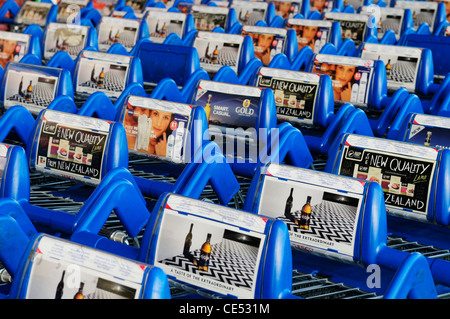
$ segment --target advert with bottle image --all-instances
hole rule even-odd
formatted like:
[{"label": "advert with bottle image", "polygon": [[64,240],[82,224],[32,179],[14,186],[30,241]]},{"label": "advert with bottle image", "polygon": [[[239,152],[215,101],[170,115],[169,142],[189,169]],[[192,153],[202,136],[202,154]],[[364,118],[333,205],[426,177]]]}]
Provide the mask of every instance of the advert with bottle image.
[{"label": "advert with bottle image", "polygon": [[406,140],[411,143],[433,147],[439,149],[450,149],[450,118],[444,117],[439,117],[421,114],[416,114],[414,117],[414,121],[410,124],[410,128],[407,133]]},{"label": "advert with bottle image", "polygon": [[417,158],[403,156],[393,153],[377,150],[368,150],[354,145],[354,142],[344,146],[342,158],[339,168],[339,174],[380,183],[384,193],[385,203],[389,212],[405,215],[409,215],[420,218],[426,216],[428,208],[430,204],[429,198],[436,164],[436,159]]},{"label": "advert with bottle image", "polygon": [[[48,113],[43,119],[39,133],[36,160],[36,169],[43,171],[50,169],[58,174],[62,176],[67,176],[74,179],[80,179],[87,183],[98,184],[101,178],[101,173],[105,149],[108,137],[108,130],[100,130],[86,126],[75,126],[70,124],[70,118],[57,113],[52,117],[52,113]],[[64,118],[66,121],[60,122],[55,120]],[[103,122],[107,121],[97,120]]]},{"label": "advert with bottle image", "polygon": [[227,65],[237,72],[237,68],[239,62],[243,37],[239,35],[227,34],[223,34],[212,32],[198,32],[197,36],[194,42],[194,46],[197,50],[199,55],[200,66],[209,73],[215,74],[223,65]]},{"label": "advert with bottle image", "polygon": [[[228,134],[230,128],[235,137],[239,139],[239,128],[243,131],[248,129],[255,128],[261,96],[261,89],[252,87],[207,81],[202,80],[199,84],[195,99],[195,104],[205,108],[210,131],[210,134],[218,135],[223,134],[224,136]],[[247,138],[251,141],[256,141],[256,132],[246,132],[250,134]]]},{"label": "advert with bottle image", "polygon": [[142,155],[159,157],[169,161],[180,162],[184,161],[184,152],[186,139],[188,135],[188,126],[191,110],[188,105],[137,97],[130,97],[126,104],[126,109],[123,115],[123,123],[126,133],[129,152],[135,152]]},{"label": "advert with bottle image", "polygon": [[66,51],[74,60],[78,55],[82,51],[86,44],[86,40],[88,31],[88,27],[75,25],[69,25],[63,24],[51,23],[47,26],[44,49],[44,59],[50,59],[57,51]]},{"label": "advert with bottle image", "polygon": [[361,184],[357,181],[352,182],[360,184],[352,187],[360,190],[359,194],[348,191],[342,193],[338,186],[346,187],[347,180],[340,184],[339,178],[333,177],[320,173],[303,171],[290,173],[291,168],[285,168],[280,165],[281,168],[273,169],[269,168],[269,173],[264,176],[264,185],[261,191],[258,210],[259,214],[283,220],[288,227],[292,246],[320,254],[322,253],[329,254],[335,257],[348,260],[352,259],[355,241],[355,234],[362,201]]},{"label": "advert with bottle image", "polygon": [[219,27],[225,29],[229,9],[220,7],[194,5],[190,8],[190,12],[193,16],[195,25],[195,29],[199,31],[212,31],[214,28]]},{"label": "advert with bottle image", "polygon": [[235,9],[235,10],[238,21],[244,25],[255,25],[258,21],[266,19],[265,18],[268,5],[266,2],[239,1],[238,1],[233,1],[230,7]]},{"label": "advert with bottle image", "polygon": [[409,48],[386,45],[371,44],[367,43],[364,46],[361,56],[362,58],[378,60],[382,60],[385,64],[388,87],[388,89],[397,89],[403,87],[411,92],[415,91],[417,76],[422,53],[422,49],[418,48]]},{"label": "advert with bottle image", "polygon": [[128,51],[131,50],[136,43],[138,36],[139,24],[138,20],[130,19],[107,17],[103,17],[99,24],[98,31],[98,43],[99,51],[105,52],[109,49],[112,44],[118,43],[122,44]]},{"label": "advert with bottle image", "polygon": [[119,258],[111,254],[78,245],[68,241],[64,241],[49,237],[44,237],[40,240],[31,257],[32,261],[27,290],[26,299],[33,299],[138,299],[141,292],[145,268],[137,263]]},{"label": "advert with bottle image", "polygon": [[62,0],[58,3],[57,10],[57,15],[56,22],[61,23],[73,22],[68,20],[70,18],[74,19],[76,15],[77,14],[83,9],[87,6],[87,2],[83,0]]},{"label": "advert with bottle image", "polygon": [[[58,76],[57,72],[40,72],[37,70],[31,70],[26,65],[9,63],[8,68],[3,104],[6,109],[16,105],[21,105],[27,108],[31,113],[36,114],[49,105],[54,100],[58,82]],[[55,76],[50,75],[51,73],[55,73]]]},{"label": "advert with bottle image", "polygon": [[[164,270],[168,276],[174,276],[180,281],[227,295],[237,296],[239,298],[253,298],[256,285],[256,277],[260,263],[261,253],[264,246],[265,235],[254,231],[240,229],[245,225],[237,219],[235,224],[214,222],[206,218],[199,217],[206,208],[208,210],[207,215],[214,219],[217,213],[219,219],[234,220],[235,211],[226,207],[216,208],[214,204],[201,203],[202,207],[198,207],[198,204],[191,204],[185,200],[170,197],[165,207],[157,242],[155,260],[155,265]],[[179,211],[188,213],[180,214]]]},{"label": "advert with bottle image", "polygon": [[87,51],[84,51],[79,60],[76,93],[90,94],[101,91],[111,98],[118,98],[125,88],[126,80],[127,82],[130,61],[129,57],[122,56],[111,54]]},{"label": "advert with bottle image", "polygon": [[169,34],[174,33],[182,37],[183,35],[184,24],[186,19],[186,15],[182,13],[174,12],[149,11],[146,19],[150,35],[150,39],[154,42],[158,43],[162,43]]},{"label": "advert with bottle image", "polygon": [[27,25],[34,24],[45,27],[47,21],[47,17],[53,4],[53,3],[38,2],[30,1],[26,1],[21,7],[16,17],[15,23]]}]

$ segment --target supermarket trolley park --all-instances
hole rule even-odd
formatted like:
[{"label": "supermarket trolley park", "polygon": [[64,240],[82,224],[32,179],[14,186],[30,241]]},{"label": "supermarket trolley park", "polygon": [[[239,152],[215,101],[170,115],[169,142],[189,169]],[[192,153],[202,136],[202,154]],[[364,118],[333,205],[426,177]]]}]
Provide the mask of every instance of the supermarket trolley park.
[{"label": "supermarket trolley park", "polygon": [[[296,296],[307,299],[382,299],[381,295],[342,283],[332,281],[329,276],[319,273],[304,273],[294,268],[292,276],[292,293]],[[76,214],[84,204],[62,194],[70,192],[70,188],[77,183],[69,180],[61,180],[55,177],[44,176],[38,172],[30,173],[31,190],[30,195],[30,203],[34,205]],[[419,252],[430,258],[439,258],[450,261],[450,251],[406,240],[397,236],[388,236],[387,243],[389,247],[409,252]],[[139,165],[162,164],[159,160],[150,158],[136,157],[130,154],[130,172],[135,176],[145,177],[147,179],[158,180],[173,183],[177,181],[175,177],[160,175],[150,172],[146,172],[139,169]],[[228,205],[233,208],[241,209],[251,180],[244,178],[239,178],[240,189]],[[172,297],[176,298],[186,296],[192,293],[202,295],[203,293],[183,284],[169,279]],[[124,232],[123,226],[113,211],[101,232],[106,236],[115,231]],[[216,194],[208,184],[199,199],[219,204]],[[129,245],[140,245],[144,230],[137,236],[126,240]],[[323,170],[324,165],[323,160],[319,159],[312,164],[312,168],[316,170]],[[438,296],[441,300],[450,297],[446,293]],[[181,257],[174,257],[173,262]]]},{"label": "supermarket trolley park", "polygon": [[[308,299],[379,299],[383,296],[341,283],[330,280],[329,276],[318,273],[303,273],[294,268],[292,276],[293,280],[292,293],[297,296]],[[31,172],[30,177],[31,192],[30,197],[30,203],[34,205],[68,212],[76,214],[84,204],[70,197],[71,188],[77,183],[69,180],[63,180],[53,177],[44,176],[39,173]],[[415,241],[409,241],[399,236],[389,235],[387,239],[388,246],[399,250],[410,252],[418,252],[430,258],[437,258],[450,261],[450,251],[436,247],[421,244]],[[139,166],[149,166],[162,163],[158,160],[146,158],[130,156],[129,170],[135,176],[172,183],[176,183],[176,177],[169,176],[141,170]],[[227,206],[241,210],[251,181],[246,178],[239,178],[240,189]],[[202,293],[184,285],[178,282],[170,281],[172,297],[180,297],[191,292]],[[102,231],[106,233],[117,230],[122,231],[123,227],[113,211]],[[207,185],[199,199],[219,203],[218,199],[211,186]],[[323,159],[318,159],[312,165],[312,170],[323,171],[325,163]],[[137,237],[128,239],[129,245],[139,245],[142,238],[143,230]],[[404,64],[398,74],[406,74],[406,67]],[[441,298],[450,298],[448,294],[437,296]],[[183,257],[177,256],[172,260],[177,261]],[[77,105],[81,105],[83,101],[78,101]],[[147,200],[154,201],[152,198]]]}]

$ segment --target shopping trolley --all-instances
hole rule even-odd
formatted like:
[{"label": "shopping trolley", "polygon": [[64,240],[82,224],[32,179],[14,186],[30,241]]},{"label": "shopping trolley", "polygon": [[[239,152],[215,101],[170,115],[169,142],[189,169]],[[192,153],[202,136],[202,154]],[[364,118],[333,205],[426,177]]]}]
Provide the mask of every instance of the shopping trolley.
[{"label": "shopping trolley", "polygon": [[[339,298],[338,295],[357,298],[365,293],[374,293],[370,297],[384,295],[395,271],[409,257],[409,253],[397,251],[387,246],[386,216],[383,201],[383,192],[378,184],[351,178],[341,178],[333,174],[272,163],[267,163],[254,177],[247,193],[243,210],[263,216],[268,216],[284,222],[288,228],[291,245],[294,249],[293,254],[294,269],[300,273],[307,274],[317,273],[317,277],[323,277],[332,282],[344,284],[347,289],[333,289],[332,284],[328,288],[329,298]],[[377,287],[370,287],[363,273],[358,267],[368,267],[376,264],[381,270],[381,276],[387,276],[380,280],[383,284]],[[314,289],[308,289],[307,285],[298,282],[298,290],[293,288],[293,293],[299,296],[314,297]],[[319,285],[310,278],[312,287]],[[323,284],[322,290],[327,291],[327,286]],[[324,292],[322,297],[326,299],[328,295]],[[436,289],[429,287],[431,292]]]},{"label": "shopping trolley", "polygon": [[18,217],[25,214],[20,204],[11,199],[4,198],[0,199],[0,221],[2,249],[0,253],[0,259],[12,281],[7,292],[2,293],[2,299],[147,299],[170,299],[171,295],[167,276],[161,269],[133,260],[78,244],[72,241],[33,231],[27,232],[27,224]]},{"label": "shopping trolley", "polygon": [[[449,203],[448,192],[448,150],[435,148],[406,142],[395,141],[378,138],[371,138],[348,134],[343,134],[336,142],[329,154],[329,158],[324,171],[340,175],[350,176],[378,182],[382,186],[387,215],[387,225],[389,233],[397,240],[392,240],[392,246],[401,250],[416,251],[423,250],[428,259],[431,266],[431,271],[436,282],[448,287],[447,269],[448,263],[448,249],[449,245],[446,234],[449,221],[448,212]],[[408,243],[400,241],[416,238]]]}]

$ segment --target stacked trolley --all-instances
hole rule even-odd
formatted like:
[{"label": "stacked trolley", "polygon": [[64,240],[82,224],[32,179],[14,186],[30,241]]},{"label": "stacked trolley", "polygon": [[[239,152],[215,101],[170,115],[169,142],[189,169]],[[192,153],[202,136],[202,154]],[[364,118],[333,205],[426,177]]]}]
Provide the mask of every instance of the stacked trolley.
[{"label": "stacked trolley", "polygon": [[0,298],[148,299],[193,298],[295,299],[360,299],[447,298],[450,294],[450,150],[450,69],[448,59],[450,24],[445,2],[405,1],[328,1],[321,5],[313,1],[115,1],[97,0],[23,1],[7,0],[0,8],[0,106]]}]

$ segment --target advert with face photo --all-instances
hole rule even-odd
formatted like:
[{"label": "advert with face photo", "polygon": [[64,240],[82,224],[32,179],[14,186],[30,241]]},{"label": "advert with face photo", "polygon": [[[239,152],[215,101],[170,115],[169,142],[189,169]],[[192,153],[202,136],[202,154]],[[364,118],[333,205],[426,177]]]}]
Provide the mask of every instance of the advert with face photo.
[{"label": "advert with face photo", "polygon": [[276,15],[280,15],[283,19],[292,18],[301,11],[302,1],[290,0],[292,1],[269,1],[269,3],[273,3],[275,7]]},{"label": "advert with face photo", "polygon": [[328,41],[332,24],[330,21],[315,21],[304,19],[288,19],[287,26],[292,29],[296,32],[299,51],[304,47],[308,46],[312,49],[314,53],[318,53],[321,49]]},{"label": "advert with face photo", "polygon": [[[347,59],[337,58],[328,55],[324,60],[320,60],[316,59],[314,63],[312,73],[328,74],[331,77],[335,102],[336,101],[349,102],[360,105],[366,105],[368,100],[371,75],[373,70],[373,61],[367,60],[367,63],[362,65],[358,64],[343,64],[347,61],[351,62],[351,58]],[[338,61],[341,59],[344,61]]]},{"label": "advert with face photo", "polygon": [[311,11],[317,11],[321,13],[321,14],[325,12],[331,11],[333,9],[334,1],[335,0],[310,0],[310,5]]},{"label": "advert with face photo", "polygon": [[123,113],[123,124],[126,132],[129,151],[149,156],[154,156],[171,161],[180,162],[183,160],[183,156],[184,146],[187,135],[187,129],[191,110],[189,106],[165,101],[163,102],[158,100],[130,97],[127,102],[126,109]]},{"label": "advert with face photo", "polygon": [[284,51],[284,46],[286,38],[287,33],[285,29],[275,28],[271,28],[252,26],[244,26],[242,31],[242,35],[251,37],[253,41],[254,49],[254,54],[256,58],[260,59],[263,65],[268,65],[272,59],[275,55]]},{"label": "advert with face photo", "polygon": [[4,69],[8,62],[19,62],[22,57],[28,52],[29,43],[30,39],[30,35],[10,32],[4,31],[0,31],[0,64]]}]

